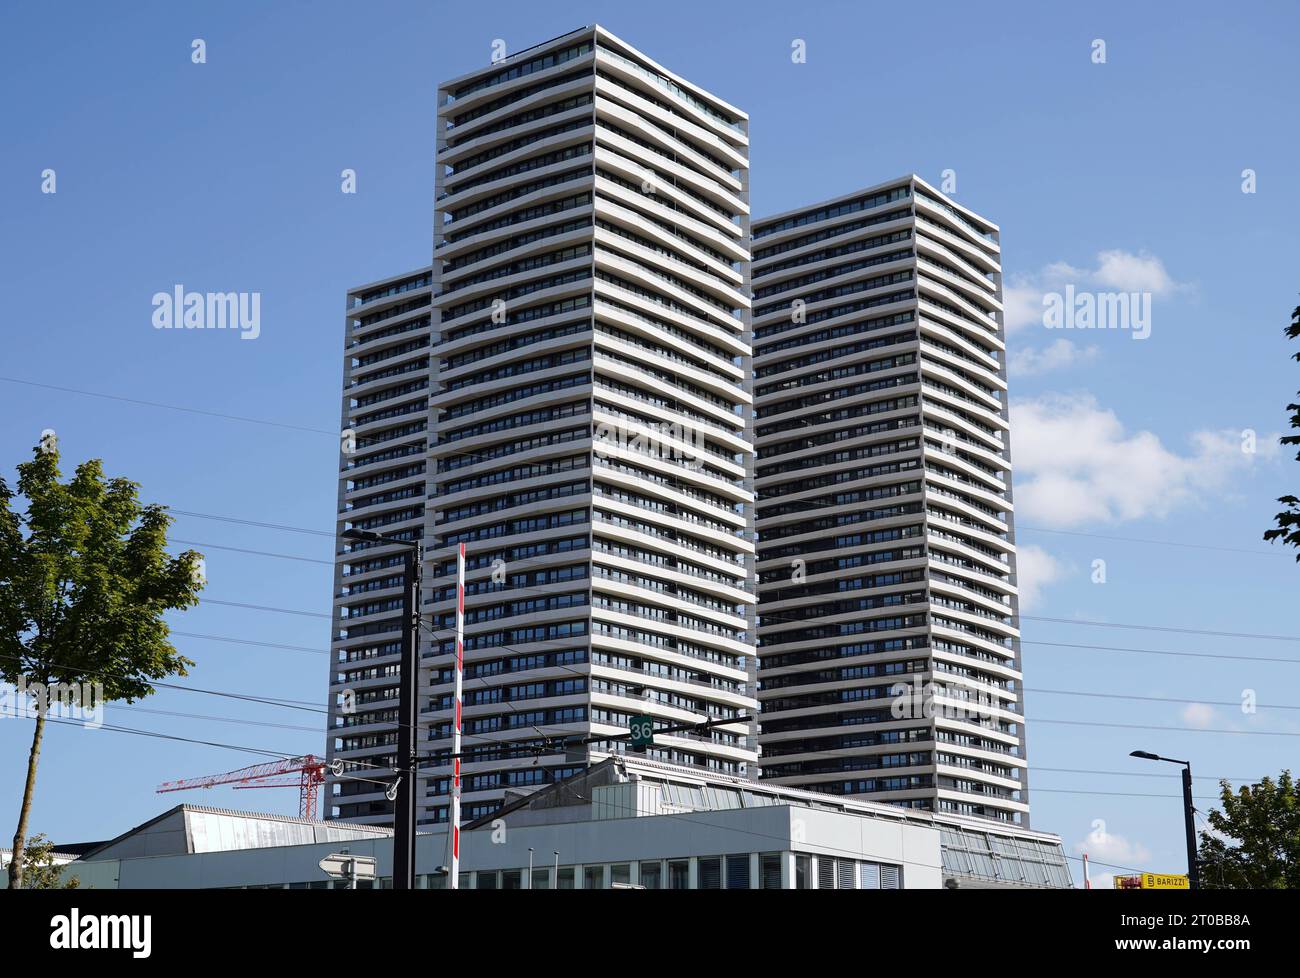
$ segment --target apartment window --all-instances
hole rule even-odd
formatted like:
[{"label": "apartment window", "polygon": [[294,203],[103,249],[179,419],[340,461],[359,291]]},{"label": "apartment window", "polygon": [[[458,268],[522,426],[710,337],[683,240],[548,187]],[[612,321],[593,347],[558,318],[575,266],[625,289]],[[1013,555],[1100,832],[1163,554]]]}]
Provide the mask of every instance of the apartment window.
[{"label": "apartment window", "polygon": [[689,888],[689,862],[685,860],[669,861],[668,872],[669,889],[678,890],[684,890]]},{"label": "apartment window", "polygon": [[847,859],[841,859],[837,861],[837,889],[854,889],[855,877],[855,864],[853,860]]},{"label": "apartment window", "polygon": [[730,890],[750,889],[750,854],[737,854],[726,856],[726,888]]},{"label": "apartment window", "polygon": [[583,889],[600,889],[604,888],[605,866],[585,866],[583,873]]},{"label": "apartment window", "polygon": [[781,869],[782,853],[765,853],[760,856],[760,889],[781,889]]},{"label": "apartment window", "polygon": [[722,888],[722,860],[718,857],[703,858],[698,861],[699,885],[700,889],[714,890]]},{"label": "apartment window", "polygon": [[640,884],[646,889],[662,889],[662,868],[659,861],[653,862],[641,862],[640,867]]},{"label": "apartment window", "polygon": [[835,860],[828,857],[817,857],[817,889],[832,890],[836,888],[835,869]]},{"label": "apartment window", "polygon": [[883,865],[880,867],[881,873],[881,889],[902,889],[902,869],[898,866]]},{"label": "apartment window", "polygon": [[868,889],[873,890],[881,888],[881,868],[878,864],[872,863],[861,863],[859,869],[859,887],[863,889]]},{"label": "apartment window", "polygon": [[797,855],[795,860],[796,890],[812,889],[811,858],[806,855]]}]

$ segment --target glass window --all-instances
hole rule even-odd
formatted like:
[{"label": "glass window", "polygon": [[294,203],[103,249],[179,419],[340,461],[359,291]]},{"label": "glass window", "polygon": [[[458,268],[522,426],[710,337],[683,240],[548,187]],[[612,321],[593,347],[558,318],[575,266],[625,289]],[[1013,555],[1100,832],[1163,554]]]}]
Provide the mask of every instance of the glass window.
[{"label": "glass window", "polygon": [[689,862],[685,860],[669,861],[668,867],[669,879],[669,889],[678,890],[684,890],[689,888]]},{"label": "glass window", "polygon": [[765,853],[760,856],[760,889],[781,889],[781,867],[782,853]]},{"label": "glass window", "polygon": [[611,871],[611,884],[617,883],[626,884],[630,884],[631,880],[630,864],[615,864],[610,867]]},{"label": "glass window", "polygon": [[797,855],[795,859],[796,881],[796,889],[812,889],[811,862],[811,858],[806,855]]},{"label": "glass window", "polygon": [[477,874],[476,890],[487,890],[498,889],[498,874],[495,870],[490,872],[480,871]]},{"label": "glass window", "polygon": [[502,871],[502,889],[511,890],[518,890],[523,888],[522,885],[523,871],[518,869]]},{"label": "glass window", "polygon": [[641,862],[640,867],[640,884],[646,889],[662,889],[662,869],[660,861],[653,862]]},{"label": "glass window", "polygon": [[859,869],[859,887],[863,889],[881,889],[881,880],[880,865],[873,863],[861,863]]},{"label": "glass window", "polygon": [[835,889],[835,860],[829,857],[819,856],[816,861],[817,867],[817,888],[824,890]]},{"label": "glass window", "polygon": [[882,889],[902,889],[902,869],[898,866],[883,865],[880,867],[881,873],[881,883]]},{"label": "glass window", "polygon": [[726,856],[726,888],[730,890],[750,889],[750,854],[737,854]]},{"label": "glass window", "polygon": [[575,872],[574,867],[561,867],[558,872],[558,889],[566,889],[571,890],[575,888]]},{"label": "glass window", "polygon": [[531,889],[550,889],[550,869],[533,869],[531,879]]},{"label": "glass window", "polygon": [[718,857],[698,859],[699,889],[722,889],[722,860]]},{"label": "glass window", "polygon": [[604,888],[605,867],[602,864],[597,866],[584,866],[583,873],[583,889],[600,889]]},{"label": "glass window", "polygon": [[839,859],[837,862],[837,889],[855,889],[855,864],[853,860],[847,859]]}]

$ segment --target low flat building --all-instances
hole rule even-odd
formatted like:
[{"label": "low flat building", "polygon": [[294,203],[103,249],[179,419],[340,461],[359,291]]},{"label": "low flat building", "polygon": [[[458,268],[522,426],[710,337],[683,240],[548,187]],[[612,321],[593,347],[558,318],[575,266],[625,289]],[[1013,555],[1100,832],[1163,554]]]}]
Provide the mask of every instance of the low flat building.
[{"label": "low flat building", "polygon": [[[462,835],[461,887],[477,889],[578,889],[640,887],[651,889],[810,889],[1071,888],[1073,884],[1059,837],[972,818],[931,813],[787,788],[629,755],[609,755],[569,779],[530,794],[509,798],[498,812],[466,825]],[[385,828],[236,812],[181,805],[87,853],[64,870],[78,876],[84,888],[342,888],[319,868],[319,861],[334,851],[375,858],[379,880],[360,887],[390,886],[392,859],[391,831]],[[422,889],[446,887],[447,835],[437,831],[417,837],[417,883]]]}]

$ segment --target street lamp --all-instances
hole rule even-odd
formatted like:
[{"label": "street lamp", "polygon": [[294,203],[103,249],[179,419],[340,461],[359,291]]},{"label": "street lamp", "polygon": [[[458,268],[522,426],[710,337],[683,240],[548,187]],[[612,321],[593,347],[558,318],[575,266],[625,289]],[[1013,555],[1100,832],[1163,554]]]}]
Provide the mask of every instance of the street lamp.
[{"label": "street lamp", "polygon": [[402,620],[402,654],[400,670],[398,721],[398,774],[394,816],[393,889],[415,889],[416,779],[417,760],[415,756],[416,733],[418,720],[417,693],[419,660],[417,648],[422,550],[420,541],[400,540],[371,531],[349,528],[340,535],[346,539],[396,545],[404,548],[404,580]]},{"label": "street lamp", "polygon": [[1192,777],[1189,762],[1165,757],[1147,751],[1132,751],[1129,756],[1142,759],[1178,764],[1183,766],[1182,777],[1189,886],[1190,889],[1199,889],[1199,874],[1197,860],[1197,851],[1192,790]]}]

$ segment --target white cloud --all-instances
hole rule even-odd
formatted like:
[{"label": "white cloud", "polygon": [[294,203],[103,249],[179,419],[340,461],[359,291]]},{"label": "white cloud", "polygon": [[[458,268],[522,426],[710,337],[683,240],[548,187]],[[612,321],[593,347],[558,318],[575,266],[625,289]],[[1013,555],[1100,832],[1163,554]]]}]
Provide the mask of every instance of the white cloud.
[{"label": "white cloud", "polygon": [[1217,720],[1216,710],[1210,705],[1199,703],[1188,703],[1182,711],[1182,719],[1184,724],[1190,727],[1201,729],[1209,727]]},{"label": "white cloud", "polygon": [[1091,394],[1050,394],[1011,403],[1012,457],[1015,465],[1017,517],[1027,524],[1037,523],[1054,528],[1068,528],[1090,523],[1108,524],[1150,517],[1163,518],[1179,507],[1203,503],[1208,495],[1223,495],[1231,489],[1234,480],[1250,470],[1257,460],[1271,454],[1265,443],[1277,439],[1259,436],[1255,455],[1243,452],[1241,432],[1201,431],[1191,435],[1192,452],[1183,455],[1165,446],[1157,435],[1148,431],[1129,432],[1113,411],[1101,407]]},{"label": "white cloud", "polygon": [[1003,290],[1004,317],[1004,327],[1007,334],[1011,335],[1028,326],[1042,324],[1043,309],[1042,298],[1043,290],[1024,277],[1017,277],[1010,280]]},{"label": "white cloud", "polygon": [[[1084,840],[1075,844],[1074,849],[1077,854],[1088,853],[1090,859],[1112,864],[1112,866],[1139,868],[1150,860],[1152,852],[1144,846],[1119,835],[1107,832],[1103,827],[1090,833]],[[1094,872],[1093,878],[1095,885],[1098,878]]]},{"label": "white cloud", "polygon": [[1150,292],[1154,295],[1167,295],[1179,287],[1169,275],[1160,258],[1146,253],[1136,255],[1120,250],[1109,250],[1098,253],[1098,266],[1090,276],[1097,284],[1122,291],[1135,292]]},{"label": "white cloud", "polygon": [[1094,266],[1081,268],[1062,261],[1054,262],[1033,273],[1021,273],[1008,276],[1003,293],[1005,330],[1009,336],[1031,326],[1042,326],[1044,309],[1043,297],[1046,293],[1063,291],[1066,285],[1072,285],[1076,291],[1096,290],[1134,292],[1149,292],[1154,296],[1165,296],[1191,288],[1174,280],[1159,257],[1146,252],[1133,253],[1118,248],[1098,252]]},{"label": "white cloud", "polygon": [[1065,568],[1061,561],[1041,547],[1034,545],[1017,547],[1017,579],[1020,611],[1024,613],[1039,603],[1044,589],[1061,578],[1065,572]]},{"label": "white cloud", "polygon": [[1060,338],[1048,346],[1040,349],[1018,349],[1009,353],[1008,362],[1008,372],[1014,376],[1028,376],[1079,365],[1095,360],[1100,351],[1096,345],[1082,347],[1068,339]]}]

